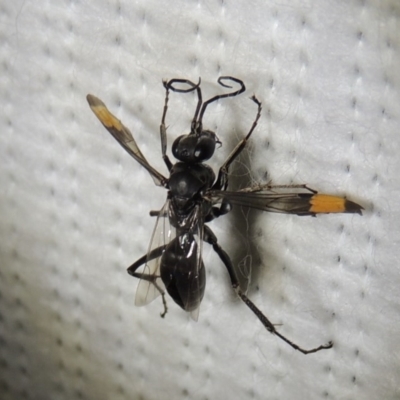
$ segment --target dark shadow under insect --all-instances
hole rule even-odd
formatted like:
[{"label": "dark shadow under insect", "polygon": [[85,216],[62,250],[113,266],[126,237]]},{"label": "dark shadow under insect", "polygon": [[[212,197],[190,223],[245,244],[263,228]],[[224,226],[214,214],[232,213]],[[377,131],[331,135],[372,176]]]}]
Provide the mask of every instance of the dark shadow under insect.
[{"label": "dark shadow under insect", "polygon": [[[219,141],[215,133],[209,130],[203,129],[203,117],[207,108],[210,104],[222,99],[239,95],[245,91],[245,85],[241,80],[228,76],[218,78],[218,83],[225,88],[233,89],[226,82],[238,84],[240,89],[215,96],[203,102],[200,81],[196,84],[186,79],[174,79],[163,82],[166,92],[165,101],[160,130],[162,156],[169,172],[168,179],[151,166],[141,152],[129,130],[116,117],[111,114],[102,101],[89,94],[87,99],[92,110],[101,122],[127,152],[149,172],[157,186],[162,186],[168,190],[167,199],[161,210],[150,212],[157,220],[148,252],[129,267],[128,274],[140,279],[135,300],[136,305],[146,305],[160,295],[164,306],[163,318],[167,312],[166,291],[183,310],[190,312],[193,319],[197,320],[200,304],[203,298],[205,289],[205,269],[202,259],[202,248],[203,242],[210,244],[227,269],[232,287],[243,302],[251,309],[267,330],[283,340],[295,349],[307,354],[332,347],[332,342],[307,350],[300,347],[278,332],[276,328],[240,288],[239,281],[229,256],[220,246],[215,235],[206,223],[229,212],[234,205],[272,212],[314,216],[318,213],[361,213],[362,207],[355,203],[340,197],[320,194],[304,185],[274,186],[268,184],[254,186],[235,191],[228,191],[229,177],[229,168],[245,147],[257,124],[261,114],[261,104],[255,96],[250,97],[257,107],[256,117],[248,133],[236,146],[220,168],[216,177],[211,167],[203,162],[212,157]],[[180,136],[173,142],[172,153],[178,161],[173,165],[167,154],[166,119],[170,91],[180,93],[196,92],[198,101],[194,116],[191,123],[190,133]],[[143,272],[136,271],[143,266]]]}]

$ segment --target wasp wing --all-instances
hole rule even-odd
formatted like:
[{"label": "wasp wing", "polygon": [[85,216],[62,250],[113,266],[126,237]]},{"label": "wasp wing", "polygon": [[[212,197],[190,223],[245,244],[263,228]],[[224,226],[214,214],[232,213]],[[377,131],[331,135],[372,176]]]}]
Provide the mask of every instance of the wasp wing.
[{"label": "wasp wing", "polygon": [[197,321],[199,316],[200,305],[204,295],[205,287],[205,268],[202,259],[202,251],[204,228],[204,219],[202,213],[202,207],[197,204],[188,218],[187,226],[185,228],[189,233],[190,246],[187,247],[186,252],[187,265],[190,269],[186,285],[180,285],[178,289],[180,294],[181,298],[187,299],[184,309],[190,312],[190,315],[193,320]]},{"label": "wasp wing", "polygon": [[149,247],[143,272],[136,293],[135,304],[139,306],[148,304],[161,294],[167,291],[177,304],[181,306],[185,311],[190,312],[193,319],[197,320],[199,312],[199,307],[204,294],[205,284],[205,271],[201,256],[203,233],[203,222],[201,210],[201,206],[196,205],[186,217],[180,221],[177,229],[169,222],[173,210],[168,199],[164,206],[158,213],[156,225],[153,232],[151,242]]},{"label": "wasp wing", "polygon": [[204,296],[205,286],[205,269],[202,258],[203,231],[203,224],[199,225],[197,231],[195,235],[196,247],[196,257],[197,259],[196,264],[195,279],[191,283],[190,287],[191,291],[198,294],[198,300],[197,305],[194,309],[190,311],[190,315],[193,320],[197,321],[199,316],[200,306],[202,300]]},{"label": "wasp wing", "polygon": [[150,165],[140,150],[129,129],[122,124],[107,108],[105,104],[101,100],[94,96],[89,94],[87,98],[90,108],[103,125],[119,143],[127,152],[149,172],[157,186],[165,186],[167,179],[160,173]]},{"label": "wasp wing", "polygon": [[176,231],[174,227],[170,225],[168,216],[169,202],[168,199],[160,211],[159,211],[151,239],[147,255],[147,260],[143,272],[143,277],[140,279],[136,293],[135,301],[135,305],[140,306],[147,305],[162,293],[165,292],[165,287],[160,274],[161,257],[167,246],[176,236]]},{"label": "wasp wing", "polygon": [[261,185],[247,188],[237,191],[210,191],[205,195],[215,204],[225,200],[232,204],[270,212],[301,215],[314,215],[320,213],[356,213],[360,214],[363,207],[342,197],[320,194],[304,185],[280,186]]},{"label": "wasp wing", "polygon": [[175,214],[175,210],[171,207],[169,211],[170,218],[174,220],[174,225],[176,225],[176,237],[166,246],[161,262],[161,276],[166,289],[173,300],[184,310],[190,313],[193,319],[197,320],[199,312],[199,307],[204,294],[205,284],[205,270],[201,255],[202,251],[203,227],[202,209],[201,205],[196,205],[185,215],[178,218]]}]

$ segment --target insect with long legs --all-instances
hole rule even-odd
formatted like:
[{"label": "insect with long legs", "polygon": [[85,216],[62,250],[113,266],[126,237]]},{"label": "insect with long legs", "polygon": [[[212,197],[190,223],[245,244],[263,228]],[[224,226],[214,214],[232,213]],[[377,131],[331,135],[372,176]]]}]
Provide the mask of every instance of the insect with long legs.
[{"label": "insect with long legs", "polygon": [[[203,102],[200,81],[196,84],[186,79],[174,79],[162,82],[166,91],[164,108],[160,128],[162,156],[169,172],[168,179],[151,166],[141,152],[131,133],[106,107],[102,101],[90,94],[86,97],[93,112],[104,126],[128,153],[150,173],[156,185],[164,187],[168,190],[166,204],[158,211],[151,211],[150,215],[158,217],[148,252],[129,267],[128,274],[140,279],[135,300],[135,305],[146,305],[161,294],[164,309],[162,317],[167,313],[166,291],[183,310],[191,313],[192,318],[197,320],[199,309],[205,290],[205,269],[202,259],[202,245],[204,241],[211,245],[228,271],[232,287],[240,298],[257,317],[269,332],[276,335],[296,350],[308,354],[332,347],[332,342],[310,349],[303,349],[280,333],[270,321],[240,288],[237,276],[229,256],[218,243],[217,238],[206,223],[229,212],[234,205],[248,207],[271,212],[314,216],[319,213],[361,213],[361,206],[344,198],[322,194],[303,185],[278,186],[266,185],[259,185],[236,191],[228,191],[229,177],[229,168],[245,147],[256,126],[261,115],[261,104],[255,96],[250,97],[257,107],[256,117],[248,133],[236,146],[220,168],[217,177],[211,168],[203,162],[212,157],[219,141],[215,133],[209,130],[203,129],[203,119],[206,109],[210,104],[222,99],[239,95],[245,91],[245,85],[241,80],[228,76],[218,78],[218,83],[225,88],[232,89],[226,82],[238,84],[239,89],[215,96]],[[180,93],[197,92],[197,104],[189,134],[179,136],[173,143],[171,152],[178,161],[173,165],[167,154],[166,119],[170,91]],[[186,88],[176,87],[185,84]],[[137,272],[143,266],[143,272]]]}]

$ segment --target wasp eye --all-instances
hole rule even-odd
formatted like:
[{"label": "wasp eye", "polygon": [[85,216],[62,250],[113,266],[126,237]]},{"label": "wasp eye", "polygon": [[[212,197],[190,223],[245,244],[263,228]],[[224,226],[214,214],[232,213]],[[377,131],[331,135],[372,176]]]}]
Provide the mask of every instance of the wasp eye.
[{"label": "wasp eye", "polygon": [[190,163],[200,163],[211,158],[214,153],[217,140],[215,133],[208,131],[203,131],[199,134],[194,134],[182,135],[175,140],[172,146],[172,152],[175,158],[183,162]]}]

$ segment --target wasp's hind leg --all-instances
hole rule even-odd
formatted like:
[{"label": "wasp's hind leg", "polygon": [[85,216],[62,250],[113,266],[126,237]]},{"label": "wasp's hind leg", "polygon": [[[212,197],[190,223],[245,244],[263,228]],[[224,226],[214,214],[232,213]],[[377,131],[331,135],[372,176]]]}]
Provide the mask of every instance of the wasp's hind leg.
[{"label": "wasp's hind leg", "polygon": [[217,238],[210,228],[205,225],[204,228],[204,241],[210,244],[223,262],[228,271],[231,281],[232,287],[241,299],[257,317],[267,330],[271,333],[279,337],[293,348],[305,354],[314,353],[324,349],[328,349],[333,346],[333,342],[308,350],[302,348],[288,339],[277,331],[275,327],[256,305],[252,302],[240,288],[238,279],[229,256],[220,246],[217,241]]},{"label": "wasp's hind leg", "polygon": [[129,267],[127,271],[130,275],[136,278],[147,281],[154,285],[154,286],[159,292],[162,298],[163,308],[164,306],[164,311],[160,314],[163,319],[167,313],[168,309],[166,300],[165,295],[165,291],[157,284],[157,280],[160,276],[155,275],[136,272],[136,270],[147,262],[153,259],[160,257],[163,253],[166,247],[167,246],[163,245],[153,250],[148,254],[146,254],[140,258]]}]

